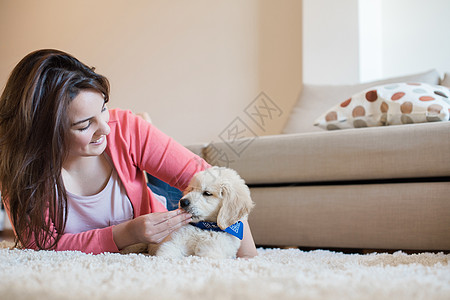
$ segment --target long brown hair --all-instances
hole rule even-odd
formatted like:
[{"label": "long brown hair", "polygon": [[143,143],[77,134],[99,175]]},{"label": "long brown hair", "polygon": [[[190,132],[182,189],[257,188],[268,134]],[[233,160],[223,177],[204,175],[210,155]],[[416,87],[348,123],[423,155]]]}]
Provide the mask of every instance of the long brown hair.
[{"label": "long brown hair", "polygon": [[71,55],[58,50],[46,49],[33,52],[22,59],[12,71],[0,99],[0,179],[3,202],[9,211],[16,234],[16,244],[39,249],[50,249],[56,246],[64,230],[67,217],[67,196],[61,175],[62,164],[68,152],[67,134],[71,125],[67,113],[69,103],[84,89],[93,89],[103,94],[107,102],[109,98],[109,82],[105,77],[96,73]]}]

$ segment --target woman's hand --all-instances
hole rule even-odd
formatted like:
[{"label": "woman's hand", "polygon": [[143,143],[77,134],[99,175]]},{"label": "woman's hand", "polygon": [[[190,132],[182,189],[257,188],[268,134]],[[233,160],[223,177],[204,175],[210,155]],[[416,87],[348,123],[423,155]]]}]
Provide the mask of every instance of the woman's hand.
[{"label": "woman's hand", "polygon": [[122,223],[113,227],[113,238],[119,250],[128,246],[139,243],[160,243],[170,234],[192,221],[191,219],[191,215],[180,209],[172,211],[153,213],[140,216],[135,219]]}]

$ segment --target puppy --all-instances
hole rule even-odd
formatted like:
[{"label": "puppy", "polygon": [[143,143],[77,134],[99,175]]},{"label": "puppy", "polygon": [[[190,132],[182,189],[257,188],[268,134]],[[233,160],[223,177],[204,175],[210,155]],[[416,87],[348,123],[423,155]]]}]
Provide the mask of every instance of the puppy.
[{"label": "puppy", "polygon": [[159,244],[148,244],[148,254],[159,256],[177,258],[193,255],[197,256],[215,258],[235,258],[241,243],[243,226],[240,220],[245,220],[254,205],[251,199],[249,189],[242,178],[232,169],[221,167],[214,167],[198,173],[194,176],[179,203],[180,207],[191,214],[193,222],[173,233],[166,240]]}]

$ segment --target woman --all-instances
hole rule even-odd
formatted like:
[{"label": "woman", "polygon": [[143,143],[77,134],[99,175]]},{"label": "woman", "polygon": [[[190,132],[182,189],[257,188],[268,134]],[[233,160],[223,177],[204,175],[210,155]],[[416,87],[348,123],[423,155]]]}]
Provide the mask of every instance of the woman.
[{"label": "woman", "polygon": [[[142,119],[122,110],[108,110],[106,106],[109,99],[109,84],[107,79],[68,54],[57,50],[40,50],[29,54],[19,62],[11,74],[0,100],[0,172],[1,192],[16,235],[16,242],[27,248],[37,249],[78,250],[88,253],[117,252],[121,249],[136,243],[160,243],[168,234],[191,222],[191,216],[182,210],[169,211],[147,187],[143,170],[182,190],[186,187],[194,174],[209,167],[207,163]],[[252,257],[256,255],[256,249],[247,222],[246,231],[238,257]]]}]

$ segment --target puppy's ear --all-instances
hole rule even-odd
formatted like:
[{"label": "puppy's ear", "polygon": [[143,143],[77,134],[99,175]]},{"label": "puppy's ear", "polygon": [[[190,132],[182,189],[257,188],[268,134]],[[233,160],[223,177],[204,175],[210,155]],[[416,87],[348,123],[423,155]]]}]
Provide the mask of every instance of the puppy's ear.
[{"label": "puppy's ear", "polygon": [[251,198],[249,189],[243,180],[236,174],[237,178],[233,180],[226,180],[221,186],[221,191],[223,196],[222,205],[218,215],[217,222],[218,226],[222,229],[224,229],[230,226],[249,214],[250,210],[253,208],[254,204]]}]

